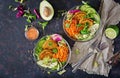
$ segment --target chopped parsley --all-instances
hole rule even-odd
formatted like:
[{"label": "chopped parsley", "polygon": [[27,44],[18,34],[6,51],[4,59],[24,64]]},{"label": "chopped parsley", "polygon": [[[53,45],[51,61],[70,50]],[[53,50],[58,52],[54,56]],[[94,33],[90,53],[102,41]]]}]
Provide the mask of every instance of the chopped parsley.
[{"label": "chopped parsley", "polygon": [[54,53],[57,53],[58,52],[57,48],[56,48],[52,49],[53,54]]},{"label": "chopped parsley", "polygon": [[89,24],[90,23],[86,22],[83,30],[80,31],[81,34],[89,34],[91,32],[89,31],[88,30]]},{"label": "chopped parsley", "polygon": [[49,42],[49,46],[52,46],[53,43],[51,42]]},{"label": "chopped parsley", "polygon": [[45,28],[48,24],[47,20],[46,22],[38,22],[39,25],[41,25],[43,30],[45,29]]},{"label": "chopped parsley", "polygon": [[83,24],[77,24],[77,27],[79,27]]},{"label": "chopped parsley", "polygon": [[69,28],[70,26],[71,25],[67,23],[65,26],[67,27],[65,28]]},{"label": "chopped parsley", "polygon": [[79,55],[78,54],[80,53],[78,47],[75,51],[75,54]]}]

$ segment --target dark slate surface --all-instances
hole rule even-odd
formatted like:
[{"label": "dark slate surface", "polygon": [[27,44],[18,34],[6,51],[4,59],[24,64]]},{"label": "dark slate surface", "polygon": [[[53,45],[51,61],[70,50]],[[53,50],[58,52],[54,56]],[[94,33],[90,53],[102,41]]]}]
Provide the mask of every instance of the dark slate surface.
[{"label": "dark slate surface", "polygon": [[[80,70],[78,71],[74,74],[71,72],[71,68],[69,64],[66,68],[67,72],[66,72],[62,75],[61,76],[55,73],[51,73],[50,75],[40,69],[36,64],[33,59],[32,52],[33,54],[33,50],[35,43],[39,40],[33,41],[29,41],[25,38],[24,33],[24,28],[27,23],[24,18],[19,18],[18,20],[15,16],[16,12],[13,12],[7,8],[10,5],[18,6],[18,3],[15,3],[14,0],[0,0],[0,78],[105,78],[104,76],[94,75],[89,75],[86,73]],[[48,25],[45,29],[44,33],[42,32],[40,28],[39,27],[40,33],[39,39],[40,38],[46,34],[58,33],[62,35],[69,42],[71,47],[73,46],[74,42],[67,37],[63,31],[62,26],[62,21],[63,17],[62,17],[58,19],[56,18],[57,14],[56,15],[57,10],[64,9],[68,10],[69,9],[76,5],[77,5],[81,4],[81,0],[48,0],[53,6],[55,10],[55,14],[54,18],[50,21]],[[109,78],[120,78],[120,64],[116,65],[118,66],[114,66],[110,73]],[[28,7],[31,7],[31,9],[40,7],[39,6],[39,2],[42,0],[29,0],[26,3]],[[115,48],[115,52],[119,50],[120,44],[120,36],[118,36],[115,40],[115,44],[114,42]],[[90,4],[97,10],[98,10],[99,4],[99,0],[89,0],[91,1]],[[120,2],[119,0],[115,0],[118,2]],[[119,27],[120,25],[120,24],[118,25]]]}]

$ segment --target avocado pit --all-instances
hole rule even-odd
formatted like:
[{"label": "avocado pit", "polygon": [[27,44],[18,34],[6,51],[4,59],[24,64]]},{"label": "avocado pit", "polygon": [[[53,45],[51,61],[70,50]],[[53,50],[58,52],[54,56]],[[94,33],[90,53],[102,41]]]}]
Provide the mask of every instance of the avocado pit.
[{"label": "avocado pit", "polygon": [[50,17],[51,12],[50,8],[46,6],[44,8],[44,12],[43,10],[44,14],[43,12],[44,16],[48,17],[49,15]]}]

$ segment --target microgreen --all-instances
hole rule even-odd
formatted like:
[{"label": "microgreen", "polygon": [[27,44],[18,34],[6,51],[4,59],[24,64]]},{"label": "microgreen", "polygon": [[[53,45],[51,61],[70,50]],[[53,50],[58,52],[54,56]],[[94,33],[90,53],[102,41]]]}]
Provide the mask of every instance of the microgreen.
[{"label": "microgreen", "polygon": [[61,62],[63,66],[64,65],[65,65],[66,62]]},{"label": "microgreen", "polygon": [[32,20],[36,20],[36,15],[30,13],[29,10],[25,12],[23,16],[24,17],[28,18],[25,20],[29,23],[33,22],[32,21]]},{"label": "microgreen", "polygon": [[46,72],[50,75],[51,72]]},{"label": "microgreen", "polygon": [[90,23],[86,22],[83,30],[80,31],[81,34],[89,34],[90,32],[88,30],[89,24]]},{"label": "microgreen", "polygon": [[57,17],[57,18],[61,18],[60,17],[65,15],[67,11],[65,10],[58,10]]},{"label": "microgreen", "polygon": [[66,26],[66,28],[69,28],[70,26],[71,25],[67,23]]},{"label": "microgreen", "polygon": [[85,26],[89,26],[89,23],[87,22],[86,21]]},{"label": "microgreen", "polygon": [[82,1],[83,4],[87,5],[89,2],[88,1],[84,2],[86,1]]},{"label": "microgreen", "polygon": [[40,22],[39,20],[38,24],[41,25],[43,30],[45,29],[45,28],[48,24],[47,20],[46,22]]},{"label": "microgreen", "polygon": [[80,53],[78,47],[75,51],[75,54],[78,55]]},{"label": "microgreen", "polygon": [[77,27],[79,27],[83,24],[77,24]]},{"label": "microgreen", "polygon": [[15,2],[19,2],[22,3],[26,0],[15,0]]},{"label": "microgreen", "polygon": [[52,49],[53,54],[54,53],[57,53],[58,52],[57,48],[56,48]]},{"label": "microgreen", "polygon": [[49,46],[52,46],[53,43],[51,42],[49,42]]},{"label": "microgreen", "polygon": [[13,7],[13,5],[9,5],[8,9],[13,10],[11,11],[16,11],[17,9],[17,7]]},{"label": "microgreen", "polygon": [[19,2],[19,0],[15,0],[15,2]]},{"label": "microgreen", "polygon": [[83,29],[85,30],[81,30],[80,33],[83,34],[87,34],[91,33],[87,30],[89,29]]},{"label": "microgreen", "polygon": [[28,29],[28,25],[25,25],[25,31],[29,30]]}]

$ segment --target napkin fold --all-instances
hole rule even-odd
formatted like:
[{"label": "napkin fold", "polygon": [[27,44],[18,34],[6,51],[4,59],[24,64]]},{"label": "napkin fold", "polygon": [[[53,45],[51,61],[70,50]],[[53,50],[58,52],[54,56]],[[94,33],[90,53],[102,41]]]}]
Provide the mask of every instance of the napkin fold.
[{"label": "napkin fold", "polygon": [[[99,12],[100,10],[101,21],[100,28],[95,38],[89,41],[85,42],[75,42],[75,43],[72,49],[71,59],[69,63],[73,65],[79,61],[79,59],[83,58],[85,55],[92,51],[97,51],[97,50],[90,48],[91,44],[97,39],[99,39],[101,42],[102,43],[104,42],[109,46],[107,47],[103,50],[101,52],[97,52],[97,57],[95,54],[95,53],[86,60],[83,64],[79,66],[79,70],[80,69],[88,73],[89,74],[96,74],[101,75],[108,76],[109,73],[111,68],[113,67],[109,65],[106,62],[113,56],[114,46],[113,47],[114,40],[111,40],[107,38],[106,37],[104,33],[104,28],[105,30],[106,26],[113,25],[115,25],[119,23],[120,19],[120,5],[117,3],[113,1],[115,0],[101,0],[100,8]],[[77,53],[75,52],[78,51]],[[96,58],[94,57],[96,56]]]}]

